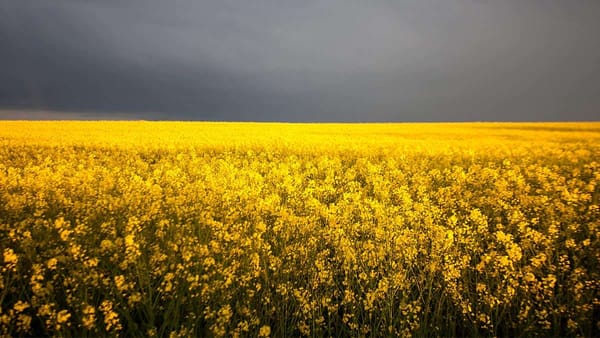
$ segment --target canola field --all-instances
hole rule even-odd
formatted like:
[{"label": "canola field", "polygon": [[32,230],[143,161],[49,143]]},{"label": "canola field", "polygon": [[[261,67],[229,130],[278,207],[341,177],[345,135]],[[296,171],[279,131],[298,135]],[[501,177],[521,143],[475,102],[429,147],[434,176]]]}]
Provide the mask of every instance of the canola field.
[{"label": "canola field", "polygon": [[128,337],[249,336],[600,336],[600,123],[316,124],[161,122],[36,122],[0,121],[0,336],[124,336]]}]

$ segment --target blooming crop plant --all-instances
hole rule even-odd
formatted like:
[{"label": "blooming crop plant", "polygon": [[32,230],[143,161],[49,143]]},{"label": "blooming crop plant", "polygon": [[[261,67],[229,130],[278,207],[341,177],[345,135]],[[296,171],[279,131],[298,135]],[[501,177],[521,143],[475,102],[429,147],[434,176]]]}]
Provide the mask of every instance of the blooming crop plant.
[{"label": "blooming crop plant", "polygon": [[0,121],[0,336],[393,336],[600,336],[600,123],[325,124],[159,122],[45,122]]}]

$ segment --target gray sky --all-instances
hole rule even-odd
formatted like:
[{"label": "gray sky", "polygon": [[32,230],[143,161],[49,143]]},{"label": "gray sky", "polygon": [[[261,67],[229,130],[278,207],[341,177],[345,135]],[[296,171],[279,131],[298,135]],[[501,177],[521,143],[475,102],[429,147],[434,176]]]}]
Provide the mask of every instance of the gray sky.
[{"label": "gray sky", "polygon": [[600,111],[600,0],[358,0],[271,0],[236,1],[224,0],[103,0],[0,0],[0,110],[0,118],[65,118],[317,121],[386,121],[599,120]]}]

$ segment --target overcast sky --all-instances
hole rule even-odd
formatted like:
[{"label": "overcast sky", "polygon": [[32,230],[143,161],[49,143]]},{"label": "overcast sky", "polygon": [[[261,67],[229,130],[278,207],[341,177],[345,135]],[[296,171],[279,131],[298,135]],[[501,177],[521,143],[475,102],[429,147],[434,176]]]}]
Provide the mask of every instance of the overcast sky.
[{"label": "overcast sky", "polygon": [[600,0],[320,0],[229,1],[225,0],[103,0],[0,0],[0,110],[0,118],[65,118],[293,121],[389,121],[598,120],[600,116]]}]

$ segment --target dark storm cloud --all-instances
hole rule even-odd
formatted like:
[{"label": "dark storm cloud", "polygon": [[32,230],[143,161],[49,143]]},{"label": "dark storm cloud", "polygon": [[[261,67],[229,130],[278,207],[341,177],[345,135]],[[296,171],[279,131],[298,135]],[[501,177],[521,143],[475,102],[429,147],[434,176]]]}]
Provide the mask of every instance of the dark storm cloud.
[{"label": "dark storm cloud", "polygon": [[[561,1],[557,0],[493,1],[455,0],[433,1],[363,1],[341,0],[317,1],[196,1],[192,0],[72,1],[0,0],[0,107],[11,109],[0,113],[0,118],[29,117],[118,118],[228,120],[348,121],[527,120],[596,120],[600,114],[600,38],[600,0]],[[44,110],[67,112],[60,115],[39,113]]]}]

